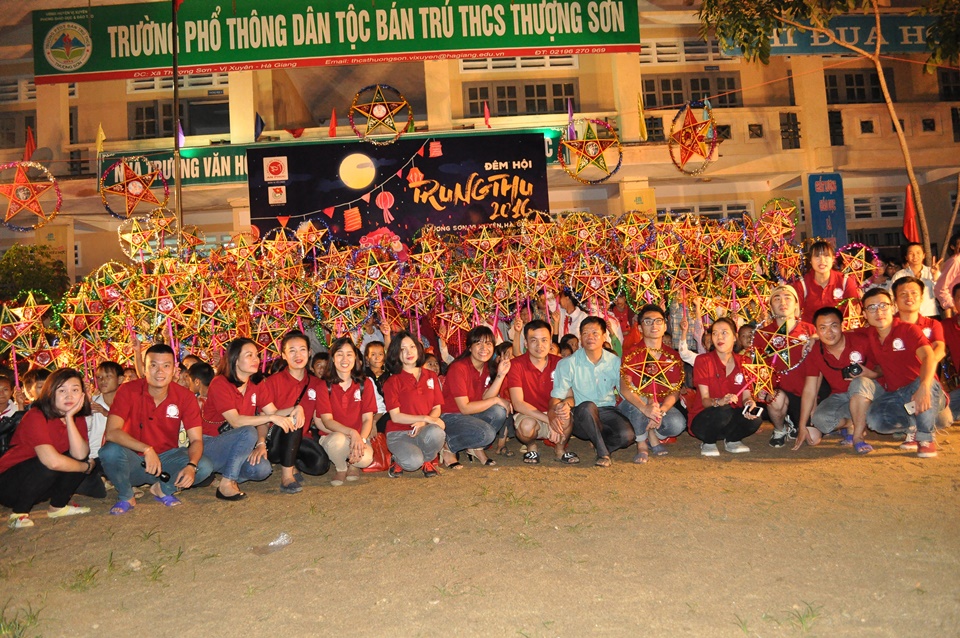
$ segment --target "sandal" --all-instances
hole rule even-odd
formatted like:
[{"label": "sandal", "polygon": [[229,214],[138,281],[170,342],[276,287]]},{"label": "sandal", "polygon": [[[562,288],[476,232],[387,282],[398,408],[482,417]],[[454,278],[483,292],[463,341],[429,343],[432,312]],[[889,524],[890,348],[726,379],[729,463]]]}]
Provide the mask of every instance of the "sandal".
[{"label": "sandal", "polygon": [[849,446],[854,445],[853,435],[849,433],[842,435],[841,445],[845,446]]},{"label": "sandal", "polygon": [[648,451],[638,451],[633,460],[633,464],[642,464],[647,463],[649,456]]},{"label": "sandal", "polygon": [[665,445],[661,444],[657,444],[649,447],[649,452],[656,456],[664,456],[669,453],[668,449]]},{"label": "sandal", "polygon": [[29,514],[11,514],[9,517],[8,527],[12,529],[19,529],[33,527],[34,525],[34,521],[30,519]]},{"label": "sandal", "polygon": [[[450,451],[446,450],[441,450],[440,457],[441,465],[447,469],[456,470],[461,470],[465,468],[459,461],[457,456]],[[454,457],[454,463],[447,463],[446,459],[448,454],[449,455]]]},{"label": "sandal", "polygon": [[515,456],[515,452],[509,450],[506,444],[506,440],[502,440],[503,445],[498,448],[496,452],[498,455],[509,458]]},{"label": "sandal", "polygon": [[116,503],[109,511],[109,515],[120,515],[125,514],[134,509],[135,505],[125,500],[121,500]]},{"label": "sandal", "polygon": [[875,450],[872,446],[865,442],[861,441],[853,444],[854,449],[857,454],[861,455],[865,455]]},{"label": "sandal", "polygon": [[55,518],[85,514],[90,512],[90,507],[78,506],[74,504],[69,504],[56,510],[52,510],[48,511],[48,518]]},{"label": "sandal", "polygon": [[555,457],[555,461],[562,464],[577,464],[581,462],[577,454],[568,451],[559,457]]},{"label": "sandal", "polygon": [[540,464],[540,456],[538,451],[527,451],[523,456],[523,462],[529,464]]},{"label": "sandal", "polygon": [[595,463],[595,467],[610,467],[612,464],[611,458],[608,456],[604,456],[602,457],[598,457]]},{"label": "sandal", "polygon": [[155,495],[153,499],[162,504],[166,507],[173,507],[181,505],[182,503],[177,497],[173,495],[169,495],[157,496]]}]

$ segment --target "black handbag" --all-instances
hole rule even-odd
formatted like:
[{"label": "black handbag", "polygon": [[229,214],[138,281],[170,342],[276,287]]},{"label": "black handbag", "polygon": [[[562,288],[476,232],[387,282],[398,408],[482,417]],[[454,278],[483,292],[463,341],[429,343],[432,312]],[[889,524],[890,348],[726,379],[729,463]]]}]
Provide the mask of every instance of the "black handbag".
[{"label": "black handbag", "polygon": [[20,410],[9,416],[0,417],[0,457],[9,450],[11,440],[22,418],[26,411]]}]

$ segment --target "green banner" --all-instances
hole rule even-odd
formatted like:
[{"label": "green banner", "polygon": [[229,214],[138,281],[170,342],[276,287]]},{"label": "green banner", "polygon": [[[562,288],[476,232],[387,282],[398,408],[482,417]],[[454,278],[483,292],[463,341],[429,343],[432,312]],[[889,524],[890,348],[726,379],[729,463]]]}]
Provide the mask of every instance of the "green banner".
[{"label": "green banner", "polygon": [[[398,0],[380,3],[343,0],[275,0],[267,4],[259,0],[237,0],[219,3],[184,0],[177,16],[180,70],[185,74],[217,73],[248,70],[440,59],[640,52],[638,1],[634,0]],[[35,77],[37,84],[123,78],[161,77],[171,75],[173,38],[171,2],[158,2],[33,11]]]},{"label": "green banner", "polygon": [[[259,146],[279,146],[276,142],[249,145],[224,145],[181,148],[181,185],[188,186],[239,183],[247,183],[247,150]],[[172,188],[175,167],[172,150],[154,151],[124,151],[102,153],[98,161],[98,175],[103,176],[105,187],[124,180],[120,160],[126,160],[134,171],[143,174],[157,169]],[[515,134],[542,133],[544,140],[544,153],[548,164],[558,163],[558,151],[562,133],[561,128],[535,128],[531,129],[501,129],[471,133],[455,132],[427,135],[404,135],[402,139],[442,139],[450,137],[471,137],[506,133]],[[308,140],[286,143],[290,145],[344,144],[348,138],[331,138],[320,140]],[[154,186],[160,187],[160,179]],[[356,140],[357,145],[366,143]]]}]

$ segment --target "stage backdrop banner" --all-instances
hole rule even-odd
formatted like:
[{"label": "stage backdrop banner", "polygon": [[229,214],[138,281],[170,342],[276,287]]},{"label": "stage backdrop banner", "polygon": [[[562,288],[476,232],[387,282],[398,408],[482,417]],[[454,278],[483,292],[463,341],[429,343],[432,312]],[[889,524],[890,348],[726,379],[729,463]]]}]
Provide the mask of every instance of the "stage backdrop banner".
[{"label": "stage backdrop banner", "polygon": [[[400,0],[380,3],[353,3],[349,0],[326,0],[311,3],[299,0],[208,2],[185,0],[178,12],[179,65],[182,74],[200,74],[324,65],[340,65],[444,59],[618,53],[637,53],[640,49],[638,2],[627,0]],[[36,84],[128,78],[166,77],[172,74],[173,29],[171,1],[39,10],[33,12],[34,69]]]},{"label": "stage backdrop banner", "polygon": [[400,140],[384,147],[362,142],[284,145],[248,148],[247,157],[251,220],[262,232],[279,226],[279,217],[289,217],[288,228],[295,229],[304,219],[315,218],[327,223],[334,235],[357,245],[361,237],[384,227],[408,242],[421,227],[430,223],[441,232],[462,232],[468,227],[480,224],[512,225],[549,208],[544,134],[540,133],[472,134],[463,136]]},{"label": "stage backdrop banner", "polygon": [[847,236],[842,176],[838,173],[808,174],[808,183],[812,232],[814,237],[833,238],[837,248],[847,245]]}]

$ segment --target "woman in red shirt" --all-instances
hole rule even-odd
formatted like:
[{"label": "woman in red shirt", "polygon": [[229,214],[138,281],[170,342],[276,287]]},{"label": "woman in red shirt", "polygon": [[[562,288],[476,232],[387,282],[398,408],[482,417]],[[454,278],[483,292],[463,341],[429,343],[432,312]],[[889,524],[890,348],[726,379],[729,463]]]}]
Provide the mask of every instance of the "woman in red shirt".
[{"label": "woman in red shirt", "polygon": [[386,427],[387,446],[393,457],[388,473],[391,478],[399,477],[403,471],[422,470],[425,477],[438,476],[434,462],[446,439],[444,422],[440,417],[444,398],[437,375],[422,367],[425,357],[423,346],[413,335],[406,331],[402,331],[393,336],[386,356],[386,366],[391,375],[384,384],[384,399],[390,418]]},{"label": "woman in red shirt", "polygon": [[320,443],[337,470],[330,484],[337,486],[342,485],[344,481],[357,481],[363,468],[369,467],[373,459],[373,449],[369,442],[374,433],[373,415],[377,411],[374,382],[365,374],[362,355],[350,338],[342,337],[333,342],[330,348],[331,365],[327,368],[324,378],[326,391],[321,389],[318,398],[316,411],[322,422],[323,431]]},{"label": "woman in red shirt", "polygon": [[733,352],[737,334],[737,327],[733,320],[723,316],[714,322],[710,330],[714,350],[696,357],[694,368],[694,383],[697,390],[688,408],[688,418],[691,434],[702,441],[701,452],[702,456],[719,456],[717,441],[723,439],[726,452],[735,453],[749,452],[749,448],[742,443],[743,439],[755,433],[763,422],[759,416],[748,416],[743,412],[744,408],[756,410],[756,404],[751,395],[741,356]]},{"label": "woman in red shirt", "polygon": [[91,414],[81,373],[69,368],[63,368],[56,371],[47,379],[31,409],[25,414],[12,438],[10,450],[0,459],[0,504],[12,508],[8,526],[15,529],[34,526],[28,512],[37,504],[49,500],[48,517],[53,518],[88,513],[90,508],[70,504],[70,499],[84,478],[96,465],[90,458],[85,417]]},{"label": "woman in red shirt", "polygon": [[222,478],[215,495],[220,500],[236,501],[245,498],[246,494],[239,489],[239,483],[250,480],[259,481],[266,479],[273,471],[266,457],[266,437],[268,424],[288,430],[294,426],[291,418],[275,414],[257,414],[257,385],[249,380],[259,369],[260,359],[256,343],[250,339],[238,338],[228,344],[226,356],[222,361],[223,372],[211,381],[202,410],[204,454],[213,464],[215,472],[221,473]]},{"label": "woman in red shirt", "polygon": [[290,417],[294,422],[291,430],[275,430],[275,435],[268,440],[268,460],[281,465],[281,493],[294,494],[302,491],[302,478],[296,470],[309,475],[318,476],[326,473],[329,467],[328,455],[311,436],[304,436],[314,422],[316,402],[322,385],[321,381],[306,371],[310,360],[310,346],[306,335],[298,331],[291,331],[283,337],[280,347],[283,360],[286,365],[261,383],[259,402],[263,413]]}]

